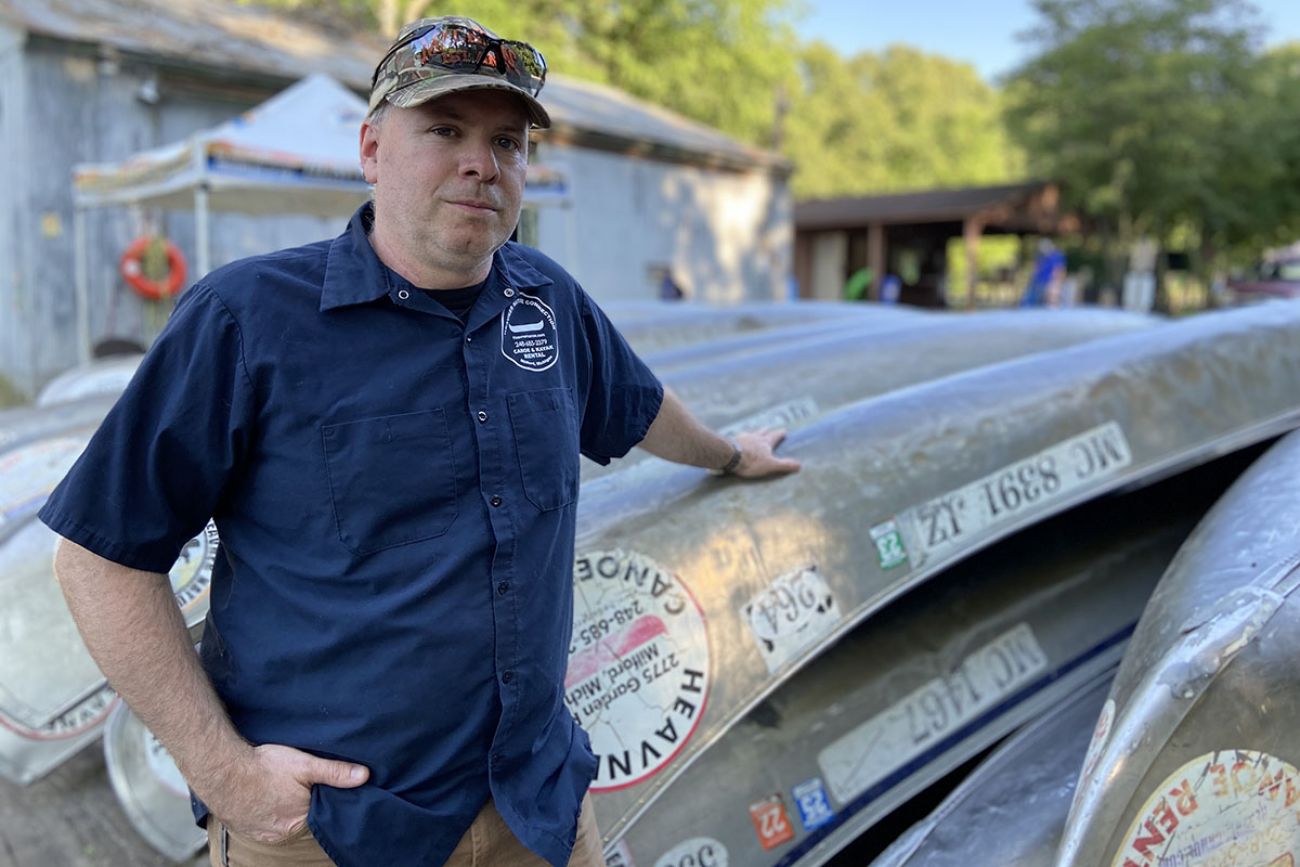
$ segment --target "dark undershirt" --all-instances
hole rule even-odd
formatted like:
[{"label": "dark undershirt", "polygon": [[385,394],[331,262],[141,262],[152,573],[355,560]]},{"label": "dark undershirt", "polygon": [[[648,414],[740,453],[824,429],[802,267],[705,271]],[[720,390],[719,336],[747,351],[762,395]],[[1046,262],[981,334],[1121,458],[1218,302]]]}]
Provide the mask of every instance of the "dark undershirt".
[{"label": "dark undershirt", "polygon": [[463,322],[466,322],[470,311],[475,301],[487,283],[487,279],[472,286],[457,289],[437,290],[421,289],[429,298],[444,307]]}]

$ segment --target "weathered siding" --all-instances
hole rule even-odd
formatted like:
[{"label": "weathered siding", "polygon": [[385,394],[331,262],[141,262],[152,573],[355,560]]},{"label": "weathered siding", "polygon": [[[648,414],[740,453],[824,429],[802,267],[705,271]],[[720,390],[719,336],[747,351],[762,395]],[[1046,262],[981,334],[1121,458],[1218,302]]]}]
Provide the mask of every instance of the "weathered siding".
[{"label": "weathered siding", "polygon": [[541,209],[539,217],[539,247],[568,267],[592,294],[600,300],[632,300],[658,297],[657,266],[668,266],[689,299],[716,302],[785,298],[791,242],[789,193],[785,180],[766,171],[736,172],[715,170],[566,146],[543,146],[542,160],[567,175],[574,207]]},{"label": "weathered siding", "polygon": [[[0,240],[0,372],[28,394],[78,361],[72,168],[79,162],[113,162],[210,128],[272,96],[284,82],[245,75],[237,80],[217,79],[202,71],[51,38],[7,33],[0,37],[0,140],[6,159],[0,161],[0,208],[10,217]],[[721,302],[785,297],[791,247],[791,205],[785,177],[765,166],[746,171],[711,168],[542,139],[543,160],[561,170],[569,181],[569,206],[540,208],[537,244],[571,270],[597,298],[612,300],[657,298],[662,270],[667,267],[690,299]],[[140,300],[117,274],[121,250],[149,224],[161,229],[193,263],[197,262],[192,211],[164,212],[115,207],[86,212],[90,343],[120,336],[148,344],[163,326],[172,304]],[[326,220],[291,215],[256,218],[237,214],[211,215],[211,260],[214,266],[242,257],[333,236],[343,229],[348,213]]]},{"label": "weathered siding", "polygon": [[24,217],[26,194],[25,178],[30,174],[30,158],[27,153],[24,132],[26,74],[23,53],[23,34],[0,26],[0,214],[4,218],[0,223],[0,373],[12,386],[24,391],[30,391],[31,346],[32,334],[30,305],[23,276],[26,240],[24,236],[28,222]]},{"label": "weathered siding", "polygon": [[[28,350],[29,362],[13,366],[22,387],[30,391],[77,362],[73,213],[71,182],[73,166],[80,162],[113,162],[148,148],[168,144],[215,125],[273,95],[271,90],[236,101],[169,87],[166,76],[148,65],[105,60],[62,50],[57,43],[36,43],[25,54],[28,75],[26,149],[41,154],[41,170],[28,175],[28,203],[13,209],[20,232],[31,238],[32,255],[23,271],[24,332],[34,336]],[[87,234],[91,344],[109,337],[128,337],[147,345],[164,325],[172,304],[141,300],[118,275],[117,265],[121,252],[149,220],[182,249],[193,270],[196,257],[193,212],[115,207],[87,211]],[[258,218],[233,214],[214,214],[211,223],[211,250],[213,267],[242,257],[335,235],[346,222],[347,213],[331,221],[293,215]],[[156,82],[160,99],[152,105],[139,97],[149,81]]]}]

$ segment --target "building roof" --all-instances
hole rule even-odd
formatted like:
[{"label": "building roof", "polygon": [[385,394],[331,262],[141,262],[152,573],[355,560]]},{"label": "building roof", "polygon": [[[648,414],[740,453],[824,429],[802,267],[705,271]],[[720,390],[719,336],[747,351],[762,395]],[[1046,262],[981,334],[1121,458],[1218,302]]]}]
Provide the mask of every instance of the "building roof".
[{"label": "building roof", "polygon": [[961,221],[973,216],[1011,214],[1028,208],[1055,207],[1055,187],[1047,182],[1030,182],[992,186],[916,191],[882,195],[813,200],[796,203],[794,210],[794,220],[797,230],[821,230],[857,228],[873,223],[911,224]]},{"label": "building roof", "polygon": [[[335,33],[286,14],[220,0],[0,0],[0,24],[48,38],[107,47],[121,54],[140,56],[162,64],[200,70],[217,77],[263,77],[276,89],[312,73],[324,73],[362,93],[368,93],[373,66],[386,49],[386,41],[375,33]],[[551,75],[541,97],[554,123],[551,134],[583,144],[667,159],[706,163],[739,169],[760,167],[786,172],[790,166],[777,154],[744,144],[720,132],[613,89]]]}]

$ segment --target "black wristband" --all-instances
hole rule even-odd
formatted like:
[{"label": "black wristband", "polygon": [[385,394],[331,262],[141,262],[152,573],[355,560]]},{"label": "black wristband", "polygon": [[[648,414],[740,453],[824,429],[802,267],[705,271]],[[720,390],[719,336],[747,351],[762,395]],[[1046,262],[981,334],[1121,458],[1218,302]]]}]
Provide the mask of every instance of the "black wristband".
[{"label": "black wristband", "polygon": [[738,468],[743,456],[742,450],[737,442],[733,440],[728,440],[732,447],[733,451],[731,456],[727,462],[721,467],[713,471],[717,475],[722,476],[731,474]]}]

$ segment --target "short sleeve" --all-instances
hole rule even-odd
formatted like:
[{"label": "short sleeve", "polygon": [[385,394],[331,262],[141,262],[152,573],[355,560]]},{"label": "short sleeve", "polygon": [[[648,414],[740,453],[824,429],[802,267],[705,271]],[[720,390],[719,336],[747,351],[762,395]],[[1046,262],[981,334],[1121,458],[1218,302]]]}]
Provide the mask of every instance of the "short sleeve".
[{"label": "short sleeve", "polygon": [[69,472],[48,499],[38,516],[55,532],[105,558],[131,568],[155,572],[168,572],[182,548],[214,515],[247,450],[255,413],[253,390],[243,358],[242,340],[237,322],[212,288],[200,282],[185,293],[130,383]]},{"label": "short sleeve", "polygon": [[579,290],[582,306],[583,323],[591,355],[591,378],[580,431],[581,449],[584,455],[602,465],[623,456],[643,439],[658,413],[663,397],[663,385],[635,353],[604,313],[585,293]]}]

